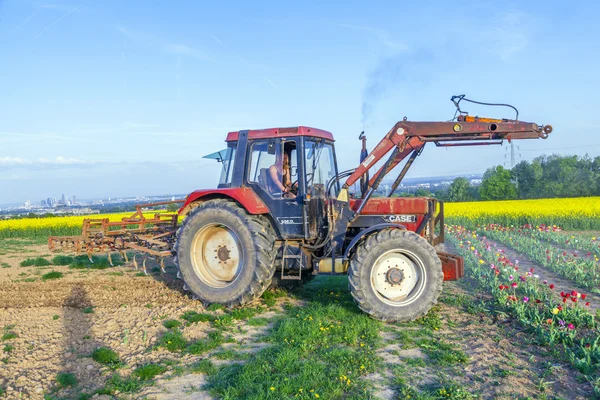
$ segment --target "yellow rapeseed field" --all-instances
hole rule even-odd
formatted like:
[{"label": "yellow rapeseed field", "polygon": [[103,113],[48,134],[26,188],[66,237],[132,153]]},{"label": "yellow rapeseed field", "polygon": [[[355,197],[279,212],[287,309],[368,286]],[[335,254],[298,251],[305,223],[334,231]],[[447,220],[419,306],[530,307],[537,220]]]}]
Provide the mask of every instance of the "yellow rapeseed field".
[{"label": "yellow rapeseed field", "polygon": [[538,225],[542,224],[559,226],[565,229],[600,229],[600,197],[585,197],[583,198],[568,198],[498,201],[451,203],[445,203],[445,215],[448,223],[470,226],[481,224],[495,223],[505,225],[521,226],[527,224]]},{"label": "yellow rapeseed field", "polygon": [[[96,219],[101,219],[108,218],[112,221],[120,221],[124,218],[130,217],[134,212],[122,212],[124,213],[102,214],[97,214],[81,216],[61,216],[45,218],[30,218],[18,219],[0,220],[0,238],[23,237],[40,237],[56,235],[75,235],[80,234],[83,220],[87,218]],[[151,218],[157,213],[161,213],[161,211],[144,212],[145,218]]]}]

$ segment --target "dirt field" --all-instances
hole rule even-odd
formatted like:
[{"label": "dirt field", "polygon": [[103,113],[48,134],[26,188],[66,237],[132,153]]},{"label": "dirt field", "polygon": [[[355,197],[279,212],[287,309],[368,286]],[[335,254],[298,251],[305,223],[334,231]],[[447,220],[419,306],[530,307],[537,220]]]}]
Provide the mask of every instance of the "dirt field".
[{"label": "dirt field", "polygon": [[[326,308],[331,299],[353,318],[375,326],[379,333],[373,340],[373,353],[366,353],[373,365],[349,380],[348,385],[358,384],[359,390],[332,398],[540,398],[592,398],[591,386],[562,359],[559,350],[538,346],[511,320],[489,313],[484,306],[485,294],[474,289],[474,282],[447,283],[440,303],[425,319],[409,324],[382,324],[366,319],[352,303],[345,278],[318,278],[304,288],[290,293],[272,292],[251,308],[239,310],[237,315],[218,308],[205,309],[184,290],[182,281],[176,278],[176,269],[168,264],[165,275],[152,264],[149,277],[130,267],[72,269],[66,266],[20,267],[21,262],[32,257],[52,258],[45,246],[15,239],[0,244],[0,327],[6,335],[0,343],[0,387],[5,398],[100,398],[199,399],[234,398],[218,379],[230,372],[248,373],[244,367],[280,345],[273,342],[274,335],[303,311],[319,306]],[[174,321],[186,342],[207,344],[203,352],[172,351],[167,348],[177,342],[164,339],[171,331],[167,321]],[[99,348],[110,349],[118,354],[118,363],[99,362],[91,356]],[[276,385],[265,382],[265,396],[254,393],[251,398],[290,398],[296,396],[278,395]],[[296,392],[300,398],[314,398],[320,387],[310,390]],[[157,365],[149,378],[143,377],[140,366]],[[206,320],[182,317],[190,310],[204,315]],[[62,272],[63,276],[55,279],[43,278],[50,271]],[[228,385],[235,391],[240,382],[232,379]],[[215,331],[224,339],[215,341]],[[65,378],[64,374],[74,377],[75,382]]]}]

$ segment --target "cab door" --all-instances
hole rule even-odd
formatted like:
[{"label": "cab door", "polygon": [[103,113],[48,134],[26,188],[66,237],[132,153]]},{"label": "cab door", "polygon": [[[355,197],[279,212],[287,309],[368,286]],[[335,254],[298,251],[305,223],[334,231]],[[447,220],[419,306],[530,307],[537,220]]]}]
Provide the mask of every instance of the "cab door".
[{"label": "cab door", "polygon": [[[297,239],[304,238],[303,197],[303,182],[298,181],[298,161],[299,154],[297,141],[293,139],[276,139],[254,140],[249,147],[247,164],[248,166],[246,182],[253,189],[269,208],[283,239]],[[275,179],[282,183],[284,168],[289,171],[289,183],[297,188],[290,193],[285,193],[278,188]],[[284,158],[288,158],[288,164],[284,165]]]},{"label": "cab door", "polygon": [[[306,226],[305,239],[310,240],[321,238],[327,233],[327,226],[328,222],[327,213],[327,204],[330,193],[326,192],[330,188],[333,193],[339,191],[339,183],[330,181],[337,175],[337,169],[333,144],[323,139],[305,138],[303,147],[304,157],[306,203],[305,218]],[[327,189],[328,183],[332,183],[332,187]]]}]

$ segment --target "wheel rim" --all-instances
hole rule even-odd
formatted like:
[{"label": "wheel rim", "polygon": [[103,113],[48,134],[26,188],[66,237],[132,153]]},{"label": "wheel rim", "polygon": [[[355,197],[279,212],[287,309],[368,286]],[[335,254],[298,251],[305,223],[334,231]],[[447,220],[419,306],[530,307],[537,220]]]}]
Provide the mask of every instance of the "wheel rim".
[{"label": "wheel rim", "polygon": [[191,258],[194,270],[197,276],[201,279],[203,283],[215,288],[221,288],[226,287],[232,284],[240,274],[244,262],[242,248],[238,236],[232,229],[225,225],[219,224],[212,224],[204,227],[197,232],[192,242],[191,251]]},{"label": "wheel rim", "polygon": [[425,267],[422,261],[413,253],[409,251],[396,249],[388,251],[379,257],[375,262],[371,271],[371,284],[374,291],[380,300],[389,305],[394,306],[405,306],[414,302],[423,292],[427,276]]}]

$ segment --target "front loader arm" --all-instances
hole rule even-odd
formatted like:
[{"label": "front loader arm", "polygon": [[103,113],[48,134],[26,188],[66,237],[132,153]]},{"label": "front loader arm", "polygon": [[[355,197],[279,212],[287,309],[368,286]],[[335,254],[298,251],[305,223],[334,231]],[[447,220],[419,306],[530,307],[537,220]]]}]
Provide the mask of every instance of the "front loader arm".
[{"label": "front loader arm", "polygon": [[511,140],[547,138],[552,129],[550,125],[541,126],[533,123],[501,119],[482,118],[460,115],[457,121],[445,122],[415,122],[404,120],[397,123],[393,127],[366,158],[347,179],[343,187],[346,190],[365,174],[373,165],[379,161],[391,150],[396,147],[398,151],[393,158],[376,173],[368,183],[371,188],[381,175],[385,175],[409,155],[414,152],[419,153],[427,142],[433,142],[438,146],[446,147],[453,146],[471,146],[501,144],[503,140]]}]

